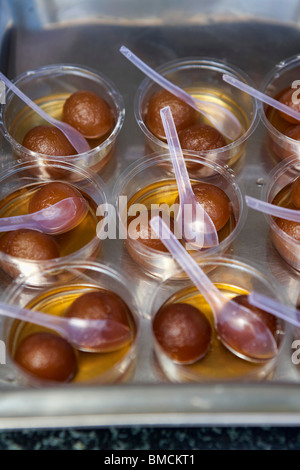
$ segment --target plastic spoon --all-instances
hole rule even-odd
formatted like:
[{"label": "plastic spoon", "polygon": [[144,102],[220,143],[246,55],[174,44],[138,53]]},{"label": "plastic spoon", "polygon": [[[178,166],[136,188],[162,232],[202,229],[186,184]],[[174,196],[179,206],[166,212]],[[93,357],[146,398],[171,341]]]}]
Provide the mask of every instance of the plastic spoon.
[{"label": "plastic spoon", "polygon": [[177,215],[177,223],[181,223],[184,238],[189,242],[191,248],[198,249],[215,246],[219,244],[218,235],[215,226],[210,217],[198,201],[193,191],[186,166],[170,107],[168,106],[160,111],[161,116],[171,155],[175,173],[179,193],[180,209]]},{"label": "plastic spoon", "polygon": [[197,99],[193,97],[179,87],[170,82],[164,77],[147,65],[125,46],[121,46],[120,52],[147,76],[168,91],[195,109],[211,122],[213,126],[221,132],[225,136],[231,140],[236,140],[241,134],[242,128],[240,123],[234,114],[224,107],[215,103]]},{"label": "plastic spoon", "polygon": [[33,101],[28,97],[18,88],[4,75],[0,71],[0,79],[4,82],[6,86],[10,89],[23,101],[46,121],[61,130],[66,137],[75,149],[79,154],[89,151],[90,147],[88,143],[81,133],[74,128],[68,124],[58,120],[52,117],[41,108]]},{"label": "plastic spoon", "polygon": [[132,334],[130,328],[123,324],[110,320],[95,320],[67,317],[62,317],[39,312],[0,302],[0,315],[32,323],[56,331],[76,348],[80,350],[94,352],[105,352],[118,349],[125,346],[132,338]]},{"label": "plastic spoon", "polygon": [[258,199],[249,196],[245,196],[245,199],[247,206],[255,210],[262,212],[271,216],[277,217],[288,220],[300,223],[300,210],[281,207],[274,204],[268,203]]},{"label": "plastic spoon", "polygon": [[87,212],[87,204],[84,198],[78,197],[68,197],[46,208],[36,212],[28,214],[10,217],[0,218],[0,232],[11,231],[21,229],[31,229],[50,234],[59,234],[70,230],[78,225],[84,218]]},{"label": "plastic spoon", "polygon": [[300,121],[300,113],[296,111],[288,106],[283,104],[267,95],[244,83],[224,73],[223,78],[224,81],[241,90],[261,101],[279,110],[295,119]]},{"label": "plastic spoon", "polygon": [[295,326],[300,327],[300,311],[295,308],[292,308],[282,304],[268,297],[263,295],[256,292],[251,292],[248,297],[249,303],[254,306],[258,308],[262,309],[285,321],[294,325]]},{"label": "plastic spoon", "polygon": [[275,340],[272,334],[264,322],[250,310],[228,299],[219,291],[171,232],[163,220],[159,217],[153,217],[150,222],[152,227],[178,263],[188,275],[210,305],[214,316],[216,329],[219,337],[222,342],[231,352],[240,357],[251,362],[262,362],[267,361],[275,357],[278,352],[278,348]]}]

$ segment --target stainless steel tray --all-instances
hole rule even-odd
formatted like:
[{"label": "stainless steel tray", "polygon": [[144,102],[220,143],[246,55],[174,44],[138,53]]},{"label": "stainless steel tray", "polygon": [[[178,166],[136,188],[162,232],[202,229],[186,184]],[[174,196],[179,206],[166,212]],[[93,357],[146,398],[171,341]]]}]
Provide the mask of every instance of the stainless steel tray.
[{"label": "stainless steel tray", "polygon": [[[136,88],[144,76],[119,54],[119,47],[124,43],[154,67],[176,58],[191,56],[207,56],[226,60],[246,71],[259,86],[265,74],[277,62],[299,52],[300,32],[300,4],[298,0],[263,2],[255,0],[250,2],[224,0],[208,2],[194,0],[163,2],[154,0],[150,2],[134,0],[109,2],[88,0],[54,0],[50,2],[43,0],[0,0],[0,67],[8,76],[12,77],[30,68],[53,63],[78,63],[95,68],[111,78],[123,94],[126,107],[126,119],[118,143],[116,155],[100,175],[111,190],[117,174],[129,164],[145,154],[143,137],[134,119],[132,103]],[[300,372],[291,361],[292,348],[289,342],[271,381],[260,383],[172,384],[161,381],[153,371],[151,365],[152,352],[147,319],[142,324],[142,347],[134,378],[128,384],[103,386],[69,386],[36,390],[15,388],[9,381],[10,374],[5,365],[0,365],[0,428],[91,426],[118,425],[300,425]],[[273,249],[263,217],[249,210],[247,223],[233,247],[233,254],[267,271],[285,290],[292,303],[297,303],[300,289],[300,276],[290,270]],[[244,168],[238,177],[249,195],[259,197],[262,183],[274,165],[268,154],[265,144],[265,131],[261,122],[249,141]],[[106,240],[101,260],[119,269],[126,264],[128,271],[133,273],[135,266],[123,249],[122,242]],[[139,281],[138,299],[147,308],[149,297],[157,282],[141,274]],[[13,159],[2,141],[0,168],[5,168]]]}]

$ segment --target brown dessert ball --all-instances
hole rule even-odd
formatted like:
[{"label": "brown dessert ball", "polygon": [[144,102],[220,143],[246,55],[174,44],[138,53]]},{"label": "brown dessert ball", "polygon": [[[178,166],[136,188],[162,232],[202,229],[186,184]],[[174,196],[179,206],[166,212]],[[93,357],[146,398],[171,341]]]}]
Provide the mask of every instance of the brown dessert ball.
[{"label": "brown dessert ball", "polygon": [[[279,101],[283,104],[293,109],[298,112],[300,112],[300,103],[293,102],[293,97],[299,98],[298,97],[297,89],[289,88],[281,96]],[[289,122],[293,124],[300,124],[300,122],[294,118],[280,111],[280,114],[282,118]]]},{"label": "brown dessert ball", "polygon": [[226,141],[222,134],[218,130],[211,126],[204,124],[195,124],[178,132],[178,136],[180,141],[181,147],[186,150],[198,151],[206,151],[215,149],[220,148],[226,146]]},{"label": "brown dessert ball", "polygon": [[240,305],[245,306],[243,307],[247,308],[257,315],[266,325],[269,329],[274,337],[276,338],[276,334],[278,329],[278,322],[277,318],[273,315],[269,313],[250,304],[249,300],[248,299],[248,295],[241,295],[234,297],[232,300]]},{"label": "brown dessert ball", "polygon": [[59,252],[56,244],[53,238],[46,234],[36,231],[28,229],[21,229],[5,233],[0,240],[0,250],[6,254],[11,256],[29,260],[46,260],[59,257]]},{"label": "brown dessert ball", "polygon": [[291,193],[291,198],[294,205],[297,209],[300,209],[300,177],[298,177],[294,182],[292,186]]},{"label": "brown dessert ball", "polygon": [[[199,203],[203,206],[205,211],[207,212],[215,226],[217,231],[218,231],[225,226],[229,219],[231,214],[231,202],[229,198],[225,192],[220,188],[212,184],[206,183],[198,183],[192,185],[193,190],[196,197]],[[179,203],[179,195],[175,202]]]},{"label": "brown dessert ball", "polygon": [[[83,294],[75,300],[67,310],[65,314],[66,317],[74,317],[83,319],[98,320],[108,320],[114,322],[119,325],[124,325],[129,333],[130,331],[130,312],[125,302],[116,294],[112,292],[99,290],[99,291],[90,292]],[[108,352],[117,350],[130,343],[131,339],[130,335],[127,342],[120,342],[114,333],[115,330],[118,337],[118,327],[116,330],[112,329],[108,332],[104,330],[104,336],[99,337],[99,343],[96,337],[92,345],[87,343],[87,350],[99,352]],[[105,344],[103,341],[105,338]]]},{"label": "brown dessert ball", "polygon": [[31,151],[50,156],[66,156],[73,155],[77,153],[69,141],[65,136],[58,128],[46,125],[41,125],[35,127],[28,131],[23,140],[22,145]]},{"label": "brown dessert ball", "polygon": [[39,189],[34,193],[29,202],[28,208],[28,212],[31,213],[39,211],[48,207],[64,199],[71,197],[82,197],[81,193],[73,186],[70,185],[70,184],[58,182],[45,183],[40,189]]},{"label": "brown dessert ball", "polygon": [[125,302],[116,293],[108,291],[103,291],[99,290],[99,291],[88,292],[78,297],[71,305],[66,312],[64,316],[88,319],[101,320],[105,320],[109,319],[129,327],[129,310]]},{"label": "brown dessert ball", "polygon": [[182,364],[191,364],[199,360],[207,353],[211,343],[212,333],[211,325],[208,320],[202,312],[196,308],[188,304],[182,303],[174,303],[161,308],[155,316],[153,322],[153,333],[158,343],[165,353],[168,356],[175,362]]},{"label": "brown dessert ball", "polygon": [[288,235],[298,242],[300,241],[300,223],[283,219],[276,219],[276,222],[280,229],[282,230]]},{"label": "brown dessert ball", "polygon": [[148,128],[157,138],[165,140],[166,138],[160,114],[160,110],[166,106],[170,106],[171,111],[177,131],[181,130],[188,126],[190,126],[196,122],[198,115],[197,111],[169,92],[163,89],[161,89],[152,95],[149,100],[145,118],[145,123]]},{"label": "brown dessert ball", "polygon": [[[148,210],[143,212],[135,217],[130,217],[128,220],[128,235],[129,239],[137,241],[152,249],[157,250],[163,252],[168,252],[168,250],[155,232],[151,227],[150,222],[151,218],[157,215],[161,215],[161,212],[152,210]],[[170,224],[169,229],[174,233],[174,218],[170,215]],[[168,222],[168,218],[164,220]]]},{"label": "brown dessert ball", "polygon": [[65,101],[63,109],[62,120],[78,130],[84,137],[93,139],[94,138],[99,138],[105,135],[113,126],[113,116],[111,108],[105,100],[95,93],[90,91],[86,91],[78,91],[74,93]]},{"label": "brown dessert ball", "polygon": [[38,332],[30,335],[23,339],[18,346],[15,354],[14,359],[21,367],[31,374],[40,379],[56,382],[69,382],[75,375],[77,367],[76,355],[71,345],[64,339],[54,334],[46,332]]}]

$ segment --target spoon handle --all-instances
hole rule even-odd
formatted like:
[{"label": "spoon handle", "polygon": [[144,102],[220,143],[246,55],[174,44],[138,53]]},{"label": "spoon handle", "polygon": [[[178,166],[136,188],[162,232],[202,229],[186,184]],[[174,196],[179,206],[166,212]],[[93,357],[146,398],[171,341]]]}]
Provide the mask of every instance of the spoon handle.
[{"label": "spoon handle", "polygon": [[0,232],[7,232],[16,230],[21,229],[32,229],[40,231],[39,228],[38,224],[35,224],[35,222],[32,216],[32,214],[27,214],[23,215],[15,216],[10,217],[0,218]]},{"label": "spoon handle", "polygon": [[193,194],[193,192],[189,176],[187,170],[183,154],[178,136],[175,125],[173,117],[169,106],[168,106],[161,109],[160,113],[165,131],[174,168],[176,179],[180,196],[184,195],[185,196]]},{"label": "spoon handle", "polygon": [[165,223],[159,216],[155,216],[150,221],[151,226],[169,251],[181,267],[188,275],[198,289],[203,295],[209,304],[214,306],[214,308],[221,308],[227,301],[206,275],[173,234]]},{"label": "spoon handle", "polygon": [[266,311],[280,318],[285,321],[289,322],[295,326],[300,327],[300,311],[295,308],[290,307],[283,305],[272,299],[256,292],[251,292],[248,297],[250,304],[256,307]]},{"label": "spoon handle", "polygon": [[145,63],[126,47],[122,46],[120,49],[120,52],[147,76],[158,84],[163,88],[169,91],[180,99],[184,101],[199,112],[199,108],[197,106],[193,97],[158,73],[150,67]]},{"label": "spoon handle", "polygon": [[263,93],[244,83],[226,74],[223,75],[223,80],[228,83],[243,91],[257,99],[281,111],[300,121],[300,113],[296,111],[288,106]]},{"label": "spoon handle", "polygon": [[60,333],[63,333],[63,329],[61,329],[61,318],[56,316],[38,312],[16,306],[0,302],[0,315],[19,320],[28,322],[54,330]]},{"label": "spoon handle", "polygon": [[278,206],[274,204],[268,203],[258,199],[249,196],[245,196],[245,200],[247,204],[247,206],[253,209],[267,214],[276,217],[300,223],[300,210],[294,209],[290,209]]}]

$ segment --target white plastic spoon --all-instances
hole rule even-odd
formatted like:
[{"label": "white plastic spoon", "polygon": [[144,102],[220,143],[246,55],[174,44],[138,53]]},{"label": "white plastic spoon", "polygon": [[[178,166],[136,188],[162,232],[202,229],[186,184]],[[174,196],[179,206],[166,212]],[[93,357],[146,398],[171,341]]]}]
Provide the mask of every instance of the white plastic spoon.
[{"label": "white plastic spoon", "polygon": [[234,114],[224,107],[215,103],[197,99],[193,97],[179,87],[170,82],[164,77],[146,64],[131,51],[127,47],[122,46],[119,51],[147,76],[168,91],[195,109],[211,122],[213,126],[221,132],[226,137],[233,141],[237,139],[241,135],[242,129],[241,124]]},{"label": "white plastic spoon", "polygon": [[251,362],[262,362],[267,361],[275,357],[279,351],[274,337],[269,329],[263,321],[250,310],[228,299],[219,291],[189,254],[175,237],[161,218],[157,216],[152,218],[150,222],[151,226],[176,260],[205,298],[210,305],[214,316],[216,329],[219,337],[222,342],[231,352],[240,357]]}]

